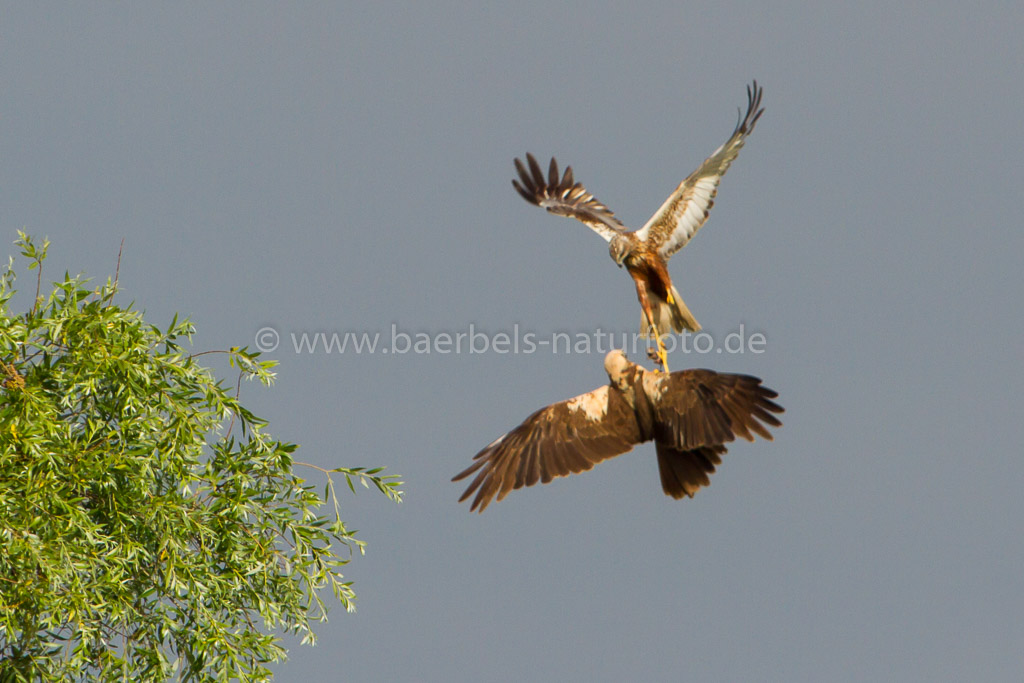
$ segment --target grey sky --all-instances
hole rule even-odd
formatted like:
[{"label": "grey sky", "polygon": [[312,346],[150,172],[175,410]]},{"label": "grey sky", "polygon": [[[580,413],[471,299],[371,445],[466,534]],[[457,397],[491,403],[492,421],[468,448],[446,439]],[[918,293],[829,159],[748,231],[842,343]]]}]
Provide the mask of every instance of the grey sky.
[{"label": "grey sky", "polygon": [[[122,236],[121,291],[160,326],[177,310],[194,318],[200,350],[252,343],[257,330],[270,325],[281,334],[279,382],[271,391],[245,384],[243,397],[283,440],[299,442],[303,459],[325,465],[386,465],[406,480],[407,501],[398,507],[371,493],[345,499],[344,515],[370,546],[348,569],[360,599],[356,615],[335,608],[316,648],[293,648],[277,680],[859,680],[1015,680],[1024,675],[1021,410],[1022,339],[1021,131],[1024,11],[1019,3],[874,3],[629,3],[618,9],[527,3],[376,3],[95,4],[51,7],[4,2],[0,47],[0,233],[9,245],[19,228],[53,241],[47,275],[82,271],[101,280],[112,274]],[[708,489],[680,503],[661,495],[652,445],[574,477],[514,493],[479,517],[455,502],[463,487],[448,481],[480,448],[541,406],[601,385],[603,354],[296,354],[291,332],[451,332],[523,329],[541,333],[634,332],[640,314],[631,283],[590,230],[527,205],[511,189],[513,155],[555,156],[630,226],[641,226],[677,183],[729,135],[752,77],[764,85],[766,113],[722,184],[708,224],[669,264],[674,281],[698,320],[718,339],[742,325],[768,339],[763,354],[672,354],[671,364],[761,375],[788,411],[774,443],[735,444]]]}]

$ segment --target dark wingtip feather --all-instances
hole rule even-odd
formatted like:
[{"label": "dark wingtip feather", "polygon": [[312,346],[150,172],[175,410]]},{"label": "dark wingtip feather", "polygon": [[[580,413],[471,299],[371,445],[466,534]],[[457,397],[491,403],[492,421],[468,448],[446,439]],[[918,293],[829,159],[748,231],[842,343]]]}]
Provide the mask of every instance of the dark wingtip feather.
[{"label": "dark wingtip feather", "polygon": [[523,163],[519,158],[515,158],[514,163],[520,180],[525,188],[532,188],[533,183],[529,173]]},{"label": "dark wingtip feather", "polygon": [[532,155],[527,153],[527,162],[531,165],[529,170],[519,158],[514,158],[514,164],[519,176],[518,182],[515,178],[512,181],[513,185],[516,190],[525,200],[534,205],[539,205],[538,189],[543,187],[543,180],[538,184],[531,172],[536,167],[536,162]]},{"label": "dark wingtip feather", "polygon": [[763,89],[757,83],[756,79],[754,79],[751,86],[747,86],[748,102],[748,110],[745,119],[741,125],[745,133],[752,131],[756,123],[763,113],[764,109],[760,107],[763,94]]},{"label": "dark wingtip feather", "polygon": [[571,166],[566,166],[560,185],[562,187],[572,187],[575,185],[574,180],[573,171]]},{"label": "dark wingtip feather", "polygon": [[517,192],[527,201],[532,204],[538,205],[538,201],[534,193],[529,191],[513,179],[512,183]]},{"label": "dark wingtip feather", "polygon": [[552,157],[549,164],[548,185],[553,187],[557,187],[559,183],[559,175],[557,162],[555,157]]},{"label": "dark wingtip feather", "polygon": [[545,186],[545,178],[540,166],[532,154],[527,153],[527,160],[534,185],[538,188]]}]

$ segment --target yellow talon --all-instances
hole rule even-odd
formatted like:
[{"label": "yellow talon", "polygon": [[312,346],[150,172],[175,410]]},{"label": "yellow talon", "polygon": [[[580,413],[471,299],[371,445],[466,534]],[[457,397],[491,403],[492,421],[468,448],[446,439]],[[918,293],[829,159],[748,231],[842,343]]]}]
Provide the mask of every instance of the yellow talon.
[{"label": "yellow talon", "polygon": [[671,290],[667,291],[667,295],[666,299],[668,304],[674,306],[675,304],[674,298],[671,292]]},{"label": "yellow talon", "polygon": [[662,340],[662,336],[655,323],[652,316],[649,311],[646,311],[648,323],[650,326],[650,333],[655,339],[656,343],[657,355],[660,361],[663,370],[667,373],[669,372],[667,361],[667,354]]}]

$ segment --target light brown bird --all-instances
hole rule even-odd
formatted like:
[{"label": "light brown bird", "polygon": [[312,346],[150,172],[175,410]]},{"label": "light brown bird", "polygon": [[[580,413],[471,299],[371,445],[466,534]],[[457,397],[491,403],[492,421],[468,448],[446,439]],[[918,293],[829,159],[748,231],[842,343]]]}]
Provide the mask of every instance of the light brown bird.
[{"label": "light brown bird", "polygon": [[715,151],[677,187],[653,216],[638,230],[629,232],[608,208],[587,191],[581,183],[575,182],[571,165],[560,176],[557,161],[552,157],[546,178],[540,166],[531,154],[526,155],[526,166],[517,158],[515,164],[519,178],[512,181],[515,188],[527,201],[552,213],[574,218],[584,223],[609,242],[609,253],[618,266],[625,266],[635,283],[638,298],[642,308],[641,335],[655,337],[661,363],[668,372],[667,360],[661,336],[670,332],[699,331],[700,326],[672,284],[667,268],[668,259],[686,244],[704,224],[713,205],[719,183],[733,161],[764,110],[760,106],[763,91],[755,81],[748,88],[748,109],[727,141]]},{"label": "light brown bird", "polygon": [[784,409],[773,401],[777,393],[764,386],[757,377],[695,369],[666,373],[648,371],[629,361],[620,349],[607,354],[604,364],[610,383],[588,393],[540,409],[515,428],[494,441],[476,455],[473,464],[452,479],[458,481],[477,474],[460,498],[460,502],[476,494],[470,509],[482,512],[495,497],[500,501],[512,490],[591,469],[594,464],[629,451],[634,445],[654,439],[663,491],[673,498],[691,497],[705,485],[726,451],[725,445],[737,436],[753,442],[755,434],[773,440],[766,426],[781,427],[781,422],[774,416]]}]

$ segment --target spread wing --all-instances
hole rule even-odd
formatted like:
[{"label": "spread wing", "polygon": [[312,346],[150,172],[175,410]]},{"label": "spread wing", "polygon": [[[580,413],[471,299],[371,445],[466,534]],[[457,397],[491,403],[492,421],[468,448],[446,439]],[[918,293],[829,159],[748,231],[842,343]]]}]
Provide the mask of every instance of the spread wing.
[{"label": "spread wing", "polygon": [[654,408],[656,441],[674,448],[688,450],[709,446],[718,446],[732,441],[738,436],[752,442],[755,434],[769,440],[773,438],[766,426],[779,427],[782,423],[774,416],[785,411],[771,399],[778,397],[776,392],[762,385],[760,378],[747,375],[720,373],[700,368],[664,374],[658,375],[644,388]]},{"label": "spread wing", "polygon": [[636,234],[639,239],[649,243],[663,258],[667,259],[686,244],[704,224],[713,205],[719,183],[733,161],[764,110],[760,106],[763,91],[754,80],[752,87],[748,85],[748,109],[745,116],[740,120],[730,138],[702,163],[700,167],[684,180],[658,210]]},{"label": "spread wing", "polygon": [[512,183],[521,196],[529,202],[543,208],[552,213],[574,218],[584,223],[609,242],[616,234],[624,232],[624,226],[608,208],[587,192],[583,185],[574,181],[571,165],[566,168],[564,174],[559,178],[558,166],[555,158],[551,159],[547,180],[533,155],[526,153],[528,169],[517,157],[514,161],[520,180],[513,179]]},{"label": "spread wing", "polygon": [[778,394],[763,386],[760,379],[746,375],[723,374],[708,370],[688,370],[664,375],[656,375],[644,389],[654,407],[656,448],[663,491],[674,498],[691,497],[701,488],[710,484],[710,478],[727,449],[723,444],[733,441],[736,435],[752,441],[755,433],[767,439],[773,439],[765,425],[780,427],[781,423],[774,414],[783,413],[783,408],[772,401]]},{"label": "spread wing", "polygon": [[459,503],[477,493],[470,509],[482,512],[496,495],[499,502],[512,490],[591,469],[594,464],[629,451],[633,445],[641,441],[640,430],[634,413],[619,390],[604,386],[591,392],[543,408],[527,418],[522,424],[494,441],[475,456],[473,464],[451,479],[456,482],[477,473],[459,500]]}]

